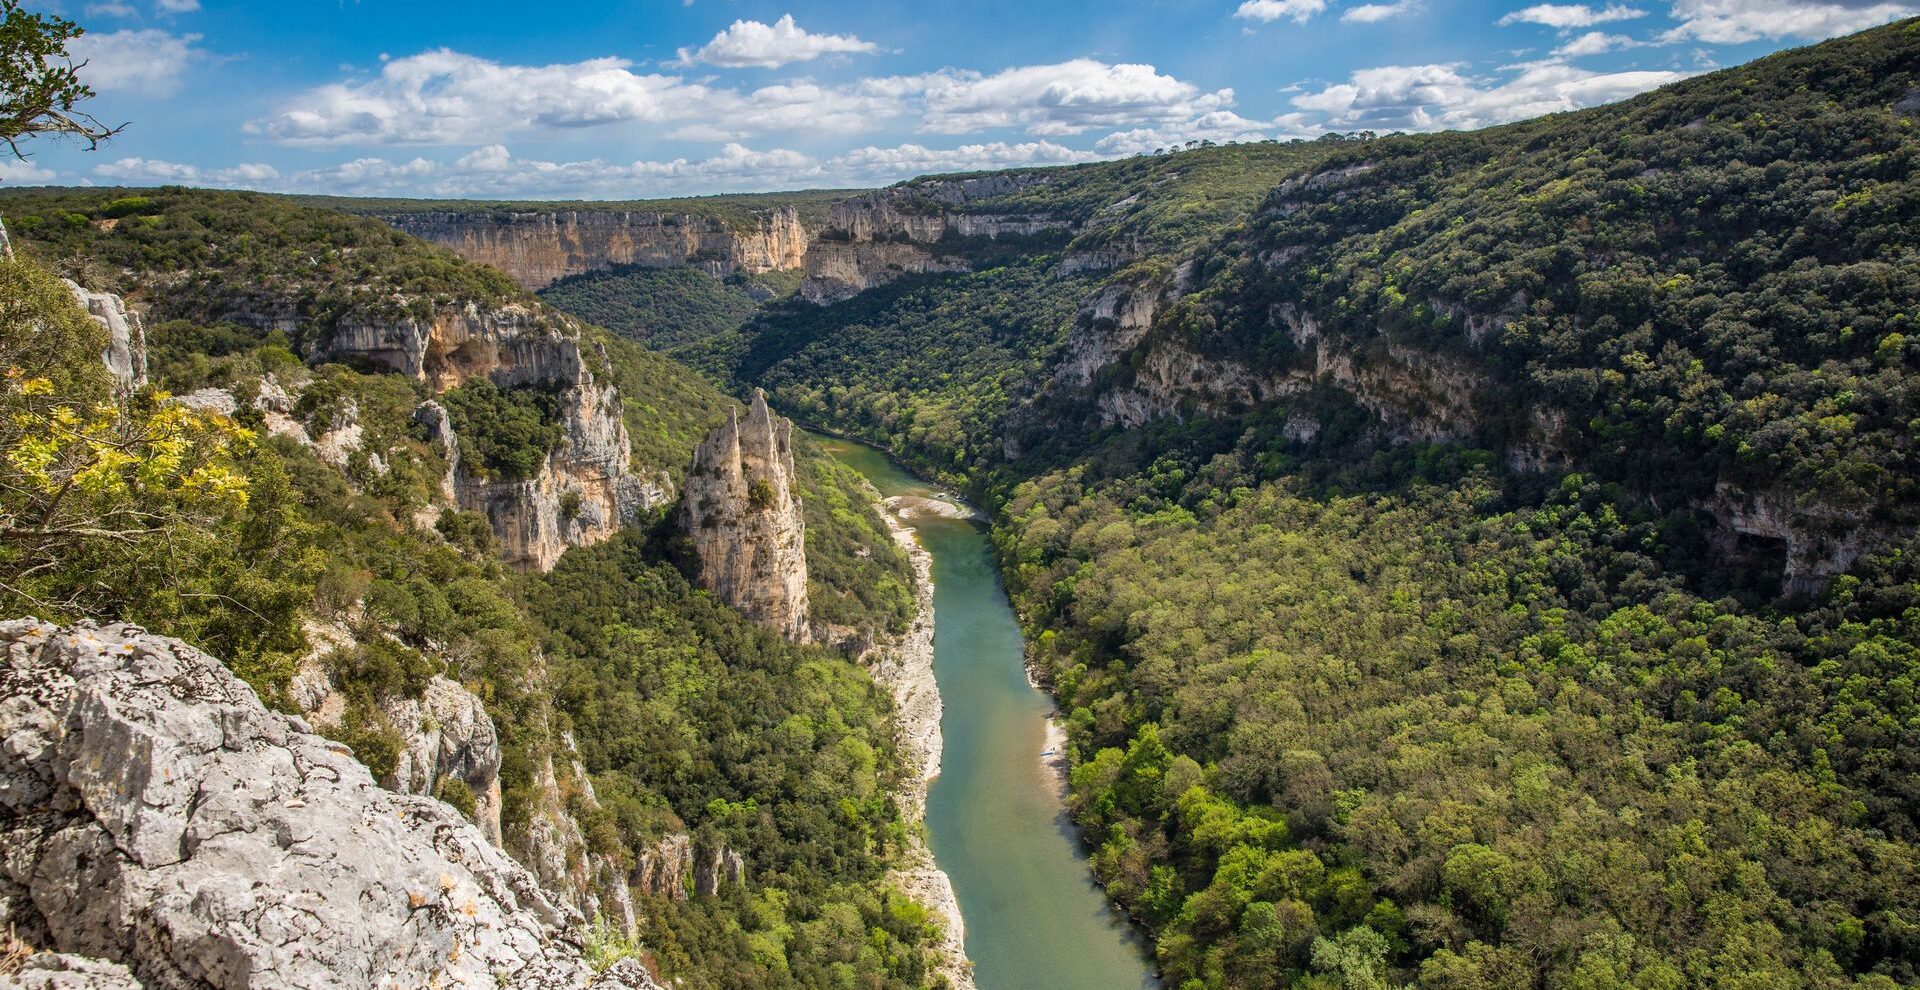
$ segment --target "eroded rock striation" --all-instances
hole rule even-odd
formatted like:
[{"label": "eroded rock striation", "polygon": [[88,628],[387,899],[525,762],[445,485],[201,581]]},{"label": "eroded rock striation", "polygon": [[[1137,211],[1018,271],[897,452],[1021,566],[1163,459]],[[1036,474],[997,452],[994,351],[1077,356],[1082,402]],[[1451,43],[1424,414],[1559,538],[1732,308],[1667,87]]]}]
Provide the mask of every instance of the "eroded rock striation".
[{"label": "eroded rock striation", "polygon": [[762,390],[757,390],[744,420],[735,411],[696,448],[682,501],[681,523],[691,542],[696,560],[696,581],[757,622],[799,642],[809,639],[807,576],[802,505],[794,489],[795,470],[791,443],[792,423],[771,413]]},{"label": "eroded rock striation", "polygon": [[268,711],[246,685],[217,661],[185,644],[126,625],[58,627],[27,618],[0,623],[0,823],[7,837],[0,878],[0,923],[37,948],[123,966],[147,988],[297,988],[389,986],[652,987],[644,972],[626,965],[595,976],[569,932],[577,919],[547,896],[529,874],[444,803],[382,789],[344,746],[312,733],[304,720]]},{"label": "eroded rock striation", "polygon": [[743,882],[746,866],[742,855],[723,844],[711,847],[700,845],[687,833],[677,832],[667,835],[639,853],[632,875],[633,888],[643,893],[683,902],[689,899],[689,893],[705,896],[717,894],[724,886],[738,886]]},{"label": "eroded rock striation", "polygon": [[782,206],[759,218],[753,227],[736,227],[716,218],[688,214],[639,211],[436,212],[386,215],[380,218],[398,229],[505,271],[525,288],[538,290],[569,276],[620,265],[651,267],[700,267],[715,275],[799,269],[804,263],[810,236],[793,206]]},{"label": "eroded rock striation", "polygon": [[834,205],[825,229],[818,234],[806,254],[806,276],[799,293],[815,303],[833,303],[909,274],[968,271],[971,265],[954,250],[966,240],[1075,231],[1074,222],[1042,213],[1015,213],[967,208],[971,202],[1005,196],[1048,180],[1042,175],[992,175],[964,179],[930,180],[864,194]]}]

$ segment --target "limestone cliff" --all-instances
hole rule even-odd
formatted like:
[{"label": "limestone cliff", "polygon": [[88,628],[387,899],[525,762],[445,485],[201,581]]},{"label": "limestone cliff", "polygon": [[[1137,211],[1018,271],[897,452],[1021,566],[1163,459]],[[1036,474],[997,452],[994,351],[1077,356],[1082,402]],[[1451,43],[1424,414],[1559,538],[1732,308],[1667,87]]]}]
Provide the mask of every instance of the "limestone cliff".
[{"label": "limestone cliff", "polygon": [[807,577],[802,506],[794,490],[795,471],[791,443],[792,422],[771,414],[762,391],[756,390],[745,420],[730,410],[728,422],[712,431],[695,450],[682,501],[681,524],[691,542],[696,562],[696,581],[757,622],[799,642],[809,639]]},{"label": "limestone cliff", "polygon": [[717,218],[681,213],[610,211],[445,212],[387,214],[380,218],[400,230],[451,249],[468,258],[502,269],[527,289],[540,289],[568,276],[619,265],[654,267],[699,267],[717,275],[799,269],[803,265],[810,236],[793,206],[780,206],[750,227],[735,227]]},{"label": "limestone cliff", "polygon": [[665,479],[639,477],[630,467],[630,446],[618,392],[607,380],[605,356],[583,342],[578,326],[531,303],[508,303],[486,308],[472,302],[439,309],[429,318],[346,315],[337,321],[330,335],[312,345],[317,358],[367,361],[424,381],[437,393],[483,375],[501,388],[538,387],[557,390],[563,439],[532,478],[489,478],[460,465],[449,422],[437,404],[422,407],[421,419],[451,457],[447,488],[458,507],[485,514],[500,539],[506,561],[517,567],[546,571],[567,547],[600,542],[640,512],[667,500]]},{"label": "limestone cliff", "polygon": [[711,847],[697,844],[687,833],[677,832],[663,837],[651,847],[640,852],[631,878],[634,889],[647,894],[685,902],[691,895],[710,896],[718,893],[723,886],[741,884],[745,874],[745,862],[741,855],[723,844]]},{"label": "limestone cliff", "polygon": [[[446,676],[434,675],[418,697],[394,696],[379,699],[382,716],[403,742],[392,778],[378,782],[403,794],[438,796],[445,782],[458,779],[474,796],[473,822],[491,845],[502,846],[500,773],[502,753],[498,732],[481,699]],[[336,735],[346,713],[347,699],[325,663],[327,652],[353,646],[352,634],[344,628],[308,622],[305,632],[317,648],[301,665],[289,689],[289,698],[317,730]]]},{"label": "limestone cliff", "polygon": [[77,303],[108,332],[108,346],[102,356],[103,362],[116,379],[122,391],[132,391],[147,382],[147,357],[145,335],[138,314],[130,310],[123,299],[115,294],[91,291],[70,280],[64,280]]},{"label": "limestone cliff", "polygon": [[966,271],[971,266],[956,250],[958,242],[974,238],[993,239],[1058,232],[1070,233],[1077,228],[1071,221],[1044,213],[1016,213],[967,209],[970,202],[1008,195],[1047,181],[1045,175],[1021,174],[921,181],[853,197],[832,207],[826,229],[820,232],[806,254],[806,279],[799,292],[816,304],[837,301],[911,273]]},{"label": "limestone cliff", "polygon": [[20,941],[47,954],[32,970],[77,977],[69,982],[22,973],[29,986],[145,986],[154,990],[344,986],[654,987],[640,967],[628,961],[595,975],[574,938],[578,921],[543,893],[532,877],[445,804],[381,789],[345,747],[313,734],[304,720],[267,711],[249,688],[217,661],[185,644],[124,625],[56,627],[30,619],[0,623],[0,739],[0,826],[9,838],[0,866],[0,922]]}]

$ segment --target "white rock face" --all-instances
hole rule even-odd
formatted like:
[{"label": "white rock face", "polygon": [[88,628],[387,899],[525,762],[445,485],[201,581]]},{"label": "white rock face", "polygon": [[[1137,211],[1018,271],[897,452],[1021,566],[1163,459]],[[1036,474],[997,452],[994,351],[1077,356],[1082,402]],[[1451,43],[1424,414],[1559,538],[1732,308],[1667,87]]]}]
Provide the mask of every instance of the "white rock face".
[{"label": "white rock face", "polygon": [[[445,676],[434,675],[418,698],[394,697],[379,699],[381,712],[403,741],[392,780],[380,782],[401,793],[433,796],[443,780],[456,779],[467,785],[475,797],[474,823],[491,845],[502,846],[500,772],[502,752],[497,730],[480,698]],[[288,694],[317,729],[330,730],[339,725],[347,702],[318,657],[310,657],[296,674]],[[318,628],[309,626],[309,638],[335,646],[351,645]]]},{"label": "white rock face", "polygon": [[947,235],[992,238],[1077,229],[1071,221],[1044,214],[1016,214],[966,209],[967,205],[988,197],[1003,196],[1050,180],[1043,175],[1005,175],[956,180],[931,180],[856,196],[833,206],[826,229],[814,238],[805,256],[807,277],[799,292],[805,299],[822,304],[837,301],[908,274],[968,271],[966,261],[941,253],[940,244]]},{"label": "white rock face", "polygon": [[87,290],[72,280],[63,280],[79,305],[107,330],[109,337],[108,349],[102,354],[103,362],[115,377],[123,391],[132,391],[147,382],[147,354],[143,328],[138,315],[130,311],[121,297],[114,294]]},{"label": "white rock face", "polygon": [[[437,402],[423,405],[417,416],[449,455],[451,502],[486,516],[500,539],[506,561],[517,568],[549,570],[568,547],[601,542],[642,511],[669,499],[664,480],[641,478],[631,468],[631,450],[618,389],[595,376],[591,359],[604,357],[585,347],[575,327],[533,306],[514,303],[486,309],[472,303],[439,311],[432,319],[343,319],[321,352],[324,356],[366,359],[425,382],[438,393],[483,376],[500,388],[539,387],[556,390],[563,438],[532,478],[486,478],[459,463],[450,420]],[[342,447],[358,438],[341,436]]]},{"label": "white rock face", "polygon": [[219,662],[185,644],[124,625],[57,627],[30,619],[0,622],[0,833],[0,923],[45,949],[124,965],[146,987],[163,990],[367,987],[652,987],[631,965],[594,977],[568,932],[571,918],[476,828],[440,802],[383,790],[344,747],[311,733],[303,720],[270,712]]},{"label": "white rock face", "polygon": [[640,211],[575,211],[495,213],[441,212],[391,215],[380,218],[394,227],[505,271],[525,288],[538,290],[568,276],[621,264],[655,268],[698,267],[717,275],[799,269],[803,265],[810,237],[793,206],[781,206],[749,227],[737,228],[712,217]]},{"label": "white rock face", "polygon": [[719,892],[723,886],[742,884],[745,873],[745,862],[741,854],[723,845],[715,849],[697,848],[692,838],[685,833],[671,833],[639,853],[632,877],[633,888],[644,893],[683,902],[689,899],[689,886],[694,894],[710,896]]},{"label": "white rock face", "polygon": [[714,430],[695,450],[681,510],[682,527],[691,540],[698,560],[698,583],[754,620],[798,642],[809,639],[807,576],[802,505],[793,488],[795,473],[791,442],[792,422],[771,414],[762,391],[757,390],[744,423],[730,410],[728,422]]}]

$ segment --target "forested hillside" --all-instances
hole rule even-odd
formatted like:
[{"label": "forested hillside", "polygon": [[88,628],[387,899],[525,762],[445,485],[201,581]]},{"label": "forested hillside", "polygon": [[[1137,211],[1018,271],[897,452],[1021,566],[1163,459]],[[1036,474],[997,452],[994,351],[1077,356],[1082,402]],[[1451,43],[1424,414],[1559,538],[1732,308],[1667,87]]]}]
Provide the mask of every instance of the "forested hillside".
[{"label": "forested hillside", "polygon": [[[3,200],[23,260],[1,262],[0,515],[0,614],[126,620],[220,655],[274,707],[306,714],[397,790],[419,779],[416,734],[466,731],[418,714],[450,691],[492,721],[463,759],[497,759],[497,778],[442,776],[431,792],[488,828],[557,895],[588,911],[596,966],[636,953],[660,976],[687,987],[929,986],[936,924],[883,877],[904,842],[889,694],[840,648],[787,643],[695,588],[675,566],[667,504],[655,502],[604,543],[575,545],[548,574],[507,568],[494,519],[448,504],[447,486],[472,484],[506,499],[581,439],[572,397],[591,386],[616,396],[628,446],[610,468],[675,486],[697,441],[733,403],[681,365],[544,307],[496,273],[361,219],[259,195],[170,190],[23,192]],[[803,442],[797,486],[806,503],[816,621],[876,638],[904,628],[911,614],[910,570],[858,477]],[[124,293],[146,312],[146,383],[113,380],[101,363],[107,335],[50,271]],[[495,351],[457,350],[410,374],[384,329],[447,323],[507,334]],[[638,931],[622,915],[628,883],[676,841],[705,861],[737,856],[741,877],[692,897],[692,861],[638,885]],[[559,496],[561,514],[585,512],[577,493]]]},{"label": "forested hillside", "polygon": [[[886,443],[919,468],[969,485],[998,511],[996,534],[1037,667],[1066,711],[1074,758],[1071,801],[1109,891],[1153,932],[1166,981],[1174,987],[1890,987],[1920,980],[1917,670],[1920,579],[1912,570],[1916,354],[1907,329],[1920,298],[1914,118],[1920,113],[1920,23],[1906,22],[1680,83],[1617,105],[1471,133],[1316,142],[1283,161],[1246,203],[1090,276],[1063,241],[1006,241],[971,272],[919,274],[814,310],[797,303],[765,311],[727,348],[734,372],[809,418]],[[1020,214],[1078,217],[1072,238],[1110,245],[1096,219],[1142,190],[1118,179],[1081,204],[1070,180],[1021,189]],[[1172,182],[1156,208],[1168,217],[1205,204]],[[1185,153],[1131,165],[1177,174]]]}]

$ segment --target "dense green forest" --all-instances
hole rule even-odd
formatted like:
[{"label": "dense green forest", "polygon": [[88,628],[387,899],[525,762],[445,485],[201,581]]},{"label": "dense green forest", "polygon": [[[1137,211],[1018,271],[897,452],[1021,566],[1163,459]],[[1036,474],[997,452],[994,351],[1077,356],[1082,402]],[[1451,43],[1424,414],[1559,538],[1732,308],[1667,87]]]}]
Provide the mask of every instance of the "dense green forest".
[{"label": "dense green forest", "polygon": [[564,278],[539,293],[549,304],[654,349],[670,352],[736,331],[767,303],[791,295],[799,282],[798,272],[774,272],[718,278],[693,268],[654,268],[620,266]]},{"label": "dense green forest", "polygon": [[[996,512],[996,538],[1032,656],[1066,711],[1073,758],[1071,805],[1110,893],[1153,933],[1164,977],[1179,990],[1257,987],[1890,987],[1919,981],[1920,802],[1920,575],[1912,570],[1915,286],[1920,284],[1912,94],[1920,83],[1920,22],[1906,22],[1702,77],[1615,105],[1472,133],[1349,139],[1299,145],[1243,207],[1157,241],[1109,281],[1164,297],[1150,327],[1084,389],[1049,381],[1070,337],[1115,332],[1074,309],[1090,289],[1048,267],[1051,245],[977,273],[910,279],[822,309],[771,307],[723,349],[733,372],[809,419],[884,443],[920,470],[967,485]],[[1102,210],[1143,191],[1118,170],[1031,184],[998,208],[1068,214],[1089,224],[1075,245],[1102,243]],[[1775,498],[1783,530],[1736,538],[1715,501]],[[1786,541],[1867,551],[1785,582]],[[1165,418],[1131,430],[1112,425],[1108,400],[1147,396]],[[1276,383],[1263,401],[1208,390],[1222,375]],[[1161,216],[1204,211],[1204,195],[1160,187]],[[1167,392],[1147,371],[1171,360],[1204,371]],[[1182,152],[1128,163],[1139,174],[1180,172]]]},{"label": "dense green forest", "polygon": [[[502,737],[502,818],[510,848],[535,812],[542,764],[567,765],[576,744],[600,804],[571,803],[592,850],[631,870],[640,852],[672,830],[728,845],[747,863],[747,881],[718,895],[646,904],[642,952],[664,976],[685,987],[928,987],[936,923],[884,879],[906,835],[893,796],[903,769],[892,737],[891,698],[859,664],[832,648],[788,644],[693,587],[674,565],[669,504],[604,546],[571,551],[549,575],[507,570],[485,517],[438,506],[447,461],[413,413],[434,392],[421,379],[305,359],[305,344],[342,313],[407,312],[409,299],[539,305],[492,272],[358,218],[252,195],[161,190],[133,198],[116,191],[35,193],[6,201],[27,260],[0,262],[0,448],[0,514],[11,534],[0,546],[0,612],[58,620],[114,618],[187,639],[228,661],[271,705],[292,709],[291,681],[322,627],[348,638],[318,658],[347,699],[335,733],[380,777],[393,774],[403,742],[384,707],[444,673],[483,699]],[[911,616],[910,571],[859,477],[804,442],[797,449],[816,619],[875,634],[903,629]],[[674,476],[733,402],[688,370],[605,331],[549,314],[555,329],[577,333],[622,390],[637,465]],[[483,474],[526,478],[560,437],[551,394],[532,388],[500,389],[482,376],[436,396],[449,408],[464,461]],[[48,269],[104,280],[166,316],[146,328],[151,385],[119,400],[100,361],[105,336]],[[237,297],[250,304],[291,301],[292,326],[264,327],[186,317],[228,311]],[[337,465],[289,429],[316,437],[351,422],[363,442]],[[202,389],[225,390],[239,406],[232,415],[169,398]],[[271,388],[292,396],[284,421],[271,421],[251,401]],[[475,796],[453,780],[438,795],[471,815]],[[20,224],[22,214],[59,217],[53,224]]]}]

